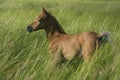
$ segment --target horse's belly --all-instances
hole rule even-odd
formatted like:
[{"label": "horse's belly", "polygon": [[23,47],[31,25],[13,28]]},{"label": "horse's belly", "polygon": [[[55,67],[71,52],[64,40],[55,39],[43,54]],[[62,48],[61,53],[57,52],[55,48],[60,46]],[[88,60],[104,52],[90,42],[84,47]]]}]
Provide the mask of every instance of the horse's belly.
[{"label": "horse's belly", "polygon": [[65,59],[69,60],[69,61],[73,59],[74,58],[76,54],[74,53],[65,53],[67,54],[63,54]]},{"label": "horse's belly", "polygon": [[65,59],[70,60],[71,60],[78,54],[80,54],[80,48],[73,48],[75,49],[71,48],[67,47],[69,48],[65,48],[62,53],[63,53]]}]

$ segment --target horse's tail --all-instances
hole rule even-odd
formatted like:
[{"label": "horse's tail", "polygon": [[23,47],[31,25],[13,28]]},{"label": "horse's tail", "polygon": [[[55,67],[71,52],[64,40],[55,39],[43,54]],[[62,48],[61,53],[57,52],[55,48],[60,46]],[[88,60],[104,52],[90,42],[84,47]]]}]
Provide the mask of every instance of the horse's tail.
[{"label": "horse's tail", "polygon": [[106,32],[104,32],[102,33],[97,36],[100,41],[101,44],[105,44],[107,42],[111,42],[110,37],[110,33]]}]

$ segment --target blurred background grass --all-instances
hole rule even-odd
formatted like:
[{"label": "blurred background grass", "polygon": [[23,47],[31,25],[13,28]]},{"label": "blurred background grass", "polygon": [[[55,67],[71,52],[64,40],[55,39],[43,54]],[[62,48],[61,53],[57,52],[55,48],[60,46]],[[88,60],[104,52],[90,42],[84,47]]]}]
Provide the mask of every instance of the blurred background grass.
[{"label": "blurred background grass", "polygon": [[[83,0],[85,1],[79,0],[60,0],[62,1],[56,0],[0,0],[0,80],[119,80],[120,78],[120,24],[120,1],[118,0]],[[110,32],[110,37],[112,41],[112,43],[111,44],[107,44],[102,47],[97,51],[88,64],[85,64],[83,60],[77,59],[73,60],[69,65],[65,63],[52,74],[54,75],[47,75],[48,71],[44,69],[50,65],[48,64],[49,56],[47,50],[47,41],[45,33],[43,30],[35,32],[30,34],[26,32],[26,26],[30,24],[41,11],[41,6],[44,5],[47,10],[53,15],[54,15],[63,27],[67,33],[71,34],[80,33],[86,31],[94,31],[98,33],[105,32]]]}]

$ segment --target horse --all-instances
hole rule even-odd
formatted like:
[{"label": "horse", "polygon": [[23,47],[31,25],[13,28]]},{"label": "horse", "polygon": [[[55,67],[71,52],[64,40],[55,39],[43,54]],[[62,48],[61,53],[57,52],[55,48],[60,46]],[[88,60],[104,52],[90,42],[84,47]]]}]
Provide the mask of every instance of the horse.
[{"label": "horse", "polygon": [[102,45],[100,44],[104,44],[108,42],[109,40],[109,34],[108,32],[104,32],[99,34],[95,32],[84,32],[77,34],[70,34],[66,33],[60,24],[55,17],[48,12],[44,7],[42,7],[42,11],[37,17],[31,24],[27,26],[27,31],[30,33],[35,31],[42,30],[42,29],[45,30],[47,39],[48,41],[48,51],[52,56],[53,54],[53,61],[59,62],[59,61],[63,58],[68,61],[74,60],[75,56],[82,55],[85,62],[88,62],[90,57],[91,57],[92,53],[96,50]]}]

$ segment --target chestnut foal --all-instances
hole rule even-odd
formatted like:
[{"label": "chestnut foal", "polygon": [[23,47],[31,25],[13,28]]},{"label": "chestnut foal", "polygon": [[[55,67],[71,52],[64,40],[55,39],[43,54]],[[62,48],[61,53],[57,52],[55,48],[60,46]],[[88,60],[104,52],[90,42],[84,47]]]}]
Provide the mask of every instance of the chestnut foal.
[{"label": "chestnut foal", "polygon": [[27,27],[27,31],[29,32],[36,31],[42,29],[44,29],[45,30],[49,45],[48,50],[50,54],[51,52],[54,56],[53,60],[54,59],[56,61],[60,60],[63,56],[66,60],[70,61],[77,55],[82,55],[85,61],[88,61],[90,56],[91,56],[91,53],[97,49],[98,49],[98,47],[102,44],[106,43],[108,40],[109,33],[108,35],[108,33],[104,33],[98,34],[94,32],[84,32],[80,34],[72,35],[67,34],[63,29],[59,23],[56,19],[56,18],[46,11],[44,7],[42,7],[42,13],[39,15],[38,16],[33,23],[32,23]]}]

